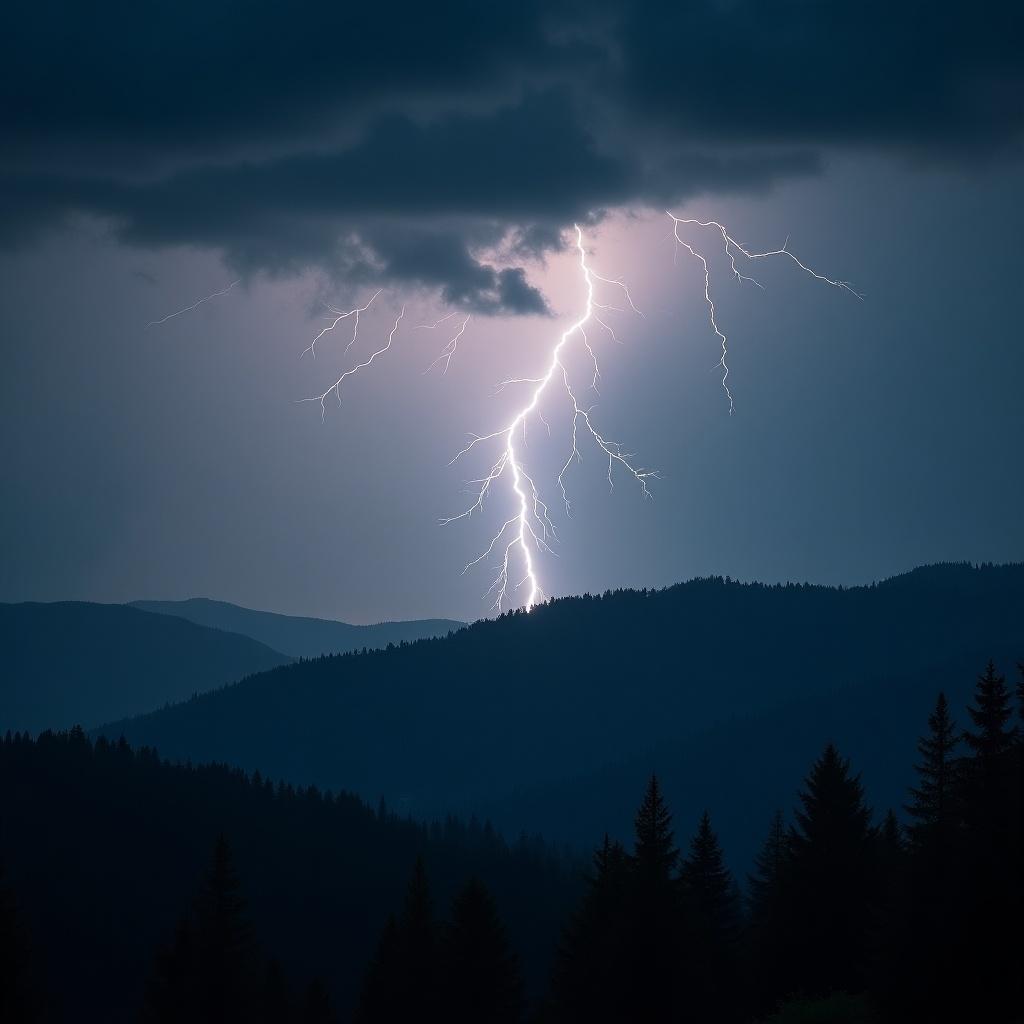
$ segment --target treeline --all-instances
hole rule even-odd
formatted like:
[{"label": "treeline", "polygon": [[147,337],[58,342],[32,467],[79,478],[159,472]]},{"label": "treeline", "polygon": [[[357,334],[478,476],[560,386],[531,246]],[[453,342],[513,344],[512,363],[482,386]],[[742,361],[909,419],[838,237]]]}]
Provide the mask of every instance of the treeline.
[{"label": "treeline", "polygon": [[[915,1020],[1009,1024],[1024,1018],[1021,987],[1024,746],[1024,666],[1014,696],[992,664],[978,679],[964,722],[958,723],[940,693],[918,745],[917,778],[899,818],[892,810],[876,820],[854,767],[829,743],[804,779],[793,818],[766,815],[767,834],[753,871],[742,883],[729,870],[710,815],[705,813],[680,844],[656,776],[651,778],[636,816],[631,846],[605,838],[596,851],[579,904],[564,920],[544,990],[531,999],[520,960],[523,938],[501,920],[527,907],[535,955],[551,919],[540,916],[544,901],[571,891],[564,874],[540,898],[537,874],[517,873],[513,890],[497,901],[464,860],[459,884],[451,886],[451,864],[407,854],[405,896],[384,902],[393,912],[377,929],[376,952],[340,966],[335,958],[315,976],[280,961],[280,952],[297,936],[261,926],[256,889],[239,881],[226,840],[219,839],[202,881],[196,872],[155,957],[150,951],[137,1011],[147,1023],[262,1021],[271,1024],[349,1020],[364,1024],[443,1020],[452,1024],[607,1024],[638,1021],[854,1024]],[[3,979],[27,977],[24,945],[7,895],[0,899]],[[298,907],[291,926],[316,930],[322,941],[352,925],[351,915],[338,914],[327,929],[313,925],[323,911],[312,902]],[[344,890],[351,895],[373,880],[373,868],[365,863],[360,874],[342,873]],[[250,835],[236,844],[240,865],[264,855]],[[359,973],[358,990],[337,984],[341,968]],[[89,748],[81,737],[49,738],[45,743]],[[277,879],[294,900],[301,878]],[[2,750],[37,746],[25,739],[4,743]],[[88,1006],[77,1019],[108,1019]],[[758,771],[736,751],[741,771]],[[749,808],[752,823],[764,809]]]},{"label": "treeline", "polygon": [[[702,817],[684,853],[676,849],[670,814],[653,777],[636,818],[633,852],[607,839],[595,856],[587,893],[562,942],[543,1020],[560,1022],[685,1021],[904,1021],[1018,1021],[1022,1019],[1021,792],[1024,744],[1005,680],[991,664],[978,680],[967,729],[960,732],[941,693],[919,746],[918,781],[906,804],[907,825],[901,826],[892,810],[875,825],[858,776],[830,743],[806,777],[792,822],[774,815],[744,898],[727,867],[708,815]],[[1024,666],[1017,690],[1018,716],[1024,719]]]},{"label": "treeline", "polygon": [[[448,907],[469,878],[480,878],[494,898],[519,957],[528,994],[542,989],[560,926],[580,892],[579,859],[549,848],[539,837],[523,835],[507,842],[486,822],[451,817],[427,824],[410,821],[382,803],[373,808],[351,795],[275,782],[222,765],[173,765],[148,750],[132,750],[125,742],[90,741],[77,729],[69,733],[0,737],[0,977],[20,977],[41,1021],[94,1020],[109,1024],[138,1020],[156,972],[157,950],[173,950],[178,936],[202,961],[200,935],[210,934],[202,893],[208,889],[217,837],[222,834],[233,853],[220,881],[232,874],[255,965],[246,974],[262,1007],[265,968],[274,959],[298,1013],[315,978],[344,1018],[358,1000],[365,970],[391,909],[399,907],[412,866],[421,857],[440,906]],[[17,988],[0,981],[0,1022],[23,1019],[5,1011],[4,994]],[[24,967],[4,973],[18,960]]]}]

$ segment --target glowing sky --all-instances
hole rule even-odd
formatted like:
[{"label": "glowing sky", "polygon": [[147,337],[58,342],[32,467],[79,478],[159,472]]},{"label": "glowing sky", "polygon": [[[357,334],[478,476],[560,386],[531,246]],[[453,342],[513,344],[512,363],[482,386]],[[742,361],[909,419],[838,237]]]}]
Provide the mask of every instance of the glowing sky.
[{"label": "glowing sky", "polygon": [[[278,61],[258,72],[229,46],[230,24],[200,37],[209,14],[185,4],[158,48],[146,26],[129,26],[117,47],[93,24],[98,51],[72,54],[52,82],[31,66],[33,46],[63,49],[23,12],[21,55],[8,53],[0,86],[19,97],[0,171],[4,225],[0,270],[4,372],[1,376],[0,600],[210,596],[277,610],[364,620],[485,613],[489,571],[459,575],[502,520],[504,495],[469,524],[437,525],[466,506],[465,480],[488,469],[488,458],[447,466],[470,432],[500,427],[520,395],[491,393],[497,380],[541,372],[553,339],[578,315],[583,296],[572,254],[557,246],[571,220],[582,216],[596,271],[626,278],[646,318],[616,316],[621,347],[597,336],[604,383],[596,412],[609,434],[662,474],[649,503],[625,479],[609,496],[603,460],[589,447],[569,477],[575,515],[570,525],[552,500],[561,542],[541,570],[548,594],[667,584],[698,573],[856,583],[936,559],[1024,559],[1019,293],[1021,68],[1000,40],[1013,25],[886,16],[890,32],[855,88],[845,78],[866,30],[785,4],[688,5],[690,37],[714,41],[725,23],[747,70],[773,75],[752,92],[711,78],[720,42],[677,62],[624,8],[599,4],[574,22],[572,4],[522,9],[511,22],[482,23],[478,5],[454,6],[440,25],[407,25],[373,64],[350,48],[346,62],[306,35],[276,41]],[[756,248],[790,243],[801,258],[866,294],[862,304],[779,266],[757,267],[765,292],[733,282],[714,237],[703,238],[716,270],[716,301],[730,337],[735,416],[721,393],[698,267],[674,258],[663,203],[681,214],[715,217]],[[316,361],[298,356],[322,325],[323,301],[348,308],[384,288],[360,326],[361,356],[385,341],[404,303],[409,324],[473,314],[448,372],[423,373],[448,339],[441,332],[398,330],[390,351],[354,382],[341,409],[298,404],[338,378],[346,337],[318,341]],[[567,453],[556,407],[552,441],[531,430],[530,459],[551,486]],[[196,48],[197,75],[172,90],[156,72],[175,41]],[[270,9],[256,4],[244,41],[257,51],[270,45]],[[423,33],[446,36],[450,65],[409,56],[430,42]],[[596,59],[619,23],[614,74]],[[157,326],[145,326],[237,282],[229,291]],[[917,78],[932,57],[944,69],[926,91]],[[800,75],[779,70],[788,47],[804,61]],[[382,18],[355,26],[382,43]],[[116,70],[137,78],[136,96],[119,88]],[[915,31],[919,45],[906,68],[898,58]],[[804,87],[818,74],[818,99]]]}]

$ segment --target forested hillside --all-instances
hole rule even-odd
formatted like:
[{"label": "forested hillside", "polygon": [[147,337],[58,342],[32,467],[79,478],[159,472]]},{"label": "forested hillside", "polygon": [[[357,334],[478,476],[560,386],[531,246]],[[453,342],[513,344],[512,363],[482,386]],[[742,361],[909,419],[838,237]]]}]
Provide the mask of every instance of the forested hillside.
[{"label": "forested hillside", "polygon": [[222,760],[304,783],[348,788],[374,800],[381,792],[396,806],[419,816],[484,807],[506,831],[544,827],[560,838],[588,844],[596,828],[626,828],[633,794],[653,766],[665,772],[669,797],[689,811],[697,798],[721,815],[740,867],[752,851],[738,808],[749,780],[732,768],[733,750],[743,748],[758,758],[758,796],[775,806],[786,799],[792,775],[825,738],[841,741],[887,798],[909,782],[911,727],[923,702],[945,686],[953,699],[965,700],[977,665],[991,657],[1006,671],[1024,648],[1024,566],[933,566],[869,587],[768,586],[717,579],[697,580],[661,591],[629,591],[557,600],[531,611],[477,623],[451,636],[384,651],[315,660],[279,669],[160,712],[103,727],[106,736],[154,746],[170,756]]},{"label": "forested hillside", "polygon": [[0,729],[31,730],[97,725],[114,717],[141,713],[288,662],[290,658],[248,637],[202,627],[181,619],[157,615],[127,606],[73,602],[0,604],[0,642],[4,664],[0,677]]},{"label": "forested hillside", "polygon": [[[18,1021],[128,1021],[225,1024],[406,1024],[410,1019],[465,1024],[616,1024],[629,1021],[801,1024],[894,1024],[912,1021],[1015,1023],[1021,1011],[1022,820],[1024,665],[1015,691],[991,663],[976,677],[967,707],[957,707],[941,692],[921,708],[916,756],[900,813],[875,803],[856,766],[831,742],[791,782],[791,812],[746,801],[738,810],[762,846],[748,876],[732,873],[712,813],[675,818],[656,775],[647,780],[628,843],[595,836],[596,852],[584,880],[536,840],[507,845],[486,825],[416,825],[347,797],[281,786],[222,767],[174,767],[123,743],[89,742],[81,732],[0,740],[0,858],[8,867],[0,886],[0,1017]],[[737,749],[736,770],[753,779],[760,767]]]}]

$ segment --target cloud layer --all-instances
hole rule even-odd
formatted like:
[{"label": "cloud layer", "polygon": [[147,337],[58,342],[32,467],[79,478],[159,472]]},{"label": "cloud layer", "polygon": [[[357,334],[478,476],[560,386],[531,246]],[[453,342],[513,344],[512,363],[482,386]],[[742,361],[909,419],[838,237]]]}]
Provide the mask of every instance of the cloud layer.
[{"label": "cloud layer", "polygon": [[436,288],[451,305],[486,314],[545,312],[545,299],[527,282],[522,262],[557,246],[562,227],[614,207],[674,203],[700,193],[764,189],[780,178],[815,172],[830,148],[881,150],[925,160],[988,161],[1017,150],[1024,121],[1024,15],[1010,3],[820,3],[813,0],[710,0],[659,4],[618,2],[408,5],[383,2],[361,8],[316,0],[286,6],[261,0],[199,0],[95,7],[64,2],[19,6],[9,17],[0,47],[0,97],[7,121],[0,167],[0,232],[12,244],[78,211],[107,217],[126,242],[143,246],[195,245],[217,249],[242,272],[294,273],[313,266],[349,280]]}]

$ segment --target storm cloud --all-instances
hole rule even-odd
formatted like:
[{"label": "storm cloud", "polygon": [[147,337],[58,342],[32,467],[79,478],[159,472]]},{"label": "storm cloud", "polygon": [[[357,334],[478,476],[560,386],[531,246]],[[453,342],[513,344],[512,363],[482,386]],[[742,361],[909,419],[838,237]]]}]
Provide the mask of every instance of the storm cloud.
[{"label": "storm cloud", "polygon": [[484,314],[545,313],[546,301],[526,279],[523,263],[559,246],[564,227],[614,208],[673,204],[699,194],[763,190],[782,178],[816,173],[831,150],[879,151],[926,161],[992,161],[1018,149],[1024,118],[1023,15],[1015,4],[977,3],[969,20],[944,4],[751,0],[656,3],[373,4],[183,1],[147,5],[21,4],[7,14],[0,55],[5,144],[0,162],[0,232],[12,245],[76,213],[99,215],[127,242],[142,247],[190,245],[214,249],[242,273],[290,274],[317,267],[340,279],[427,287],[455,306]]}]

